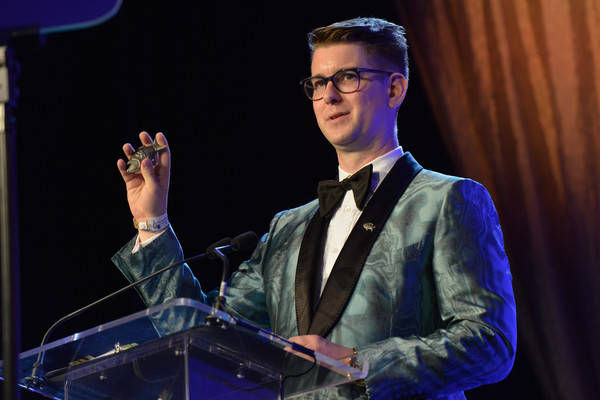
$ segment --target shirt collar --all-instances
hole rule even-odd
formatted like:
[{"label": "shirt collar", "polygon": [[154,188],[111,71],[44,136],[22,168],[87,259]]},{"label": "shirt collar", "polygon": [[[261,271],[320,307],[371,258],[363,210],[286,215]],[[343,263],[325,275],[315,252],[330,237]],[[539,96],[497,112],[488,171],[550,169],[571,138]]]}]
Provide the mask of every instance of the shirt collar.
[{"label": "shirt collar", "polygon": [[[373,172],[371,186],[371,190],[375,191],[379,185],[395,164],[397,160],[401,158],[404,153],[402,147],[400,146],[364,165],[373,164]],[[343,170],[338,165],[339,179],[340,181],[351,175],[351,174]]]}]

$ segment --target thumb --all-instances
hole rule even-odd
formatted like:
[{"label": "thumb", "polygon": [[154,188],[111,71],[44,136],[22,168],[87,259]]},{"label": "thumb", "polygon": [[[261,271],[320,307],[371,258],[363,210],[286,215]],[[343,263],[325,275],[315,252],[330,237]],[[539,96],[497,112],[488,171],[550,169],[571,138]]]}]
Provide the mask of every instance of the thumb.
[{"label": "thumb", "polygon": [[158,185],[158,180],[155,174],[154,167],[151,160],[146,158],[142,160],[140,167],[141,173],[143,177],[146,184],[151,184]]}]

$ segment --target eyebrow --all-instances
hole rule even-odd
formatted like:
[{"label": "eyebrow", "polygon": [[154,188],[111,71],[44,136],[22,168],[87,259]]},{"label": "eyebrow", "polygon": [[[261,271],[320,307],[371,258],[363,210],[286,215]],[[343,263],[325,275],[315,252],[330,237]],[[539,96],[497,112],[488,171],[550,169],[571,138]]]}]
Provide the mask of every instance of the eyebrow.
[{"label": "eyebrow", "polygon": [[333,74],[329,75],[312,75],[309,77],[319,77],[324,78],[332,76],[341,71],[354,69],[357,68],[361,68],[359,67],[353,66],[349,66],[336,70]]}]

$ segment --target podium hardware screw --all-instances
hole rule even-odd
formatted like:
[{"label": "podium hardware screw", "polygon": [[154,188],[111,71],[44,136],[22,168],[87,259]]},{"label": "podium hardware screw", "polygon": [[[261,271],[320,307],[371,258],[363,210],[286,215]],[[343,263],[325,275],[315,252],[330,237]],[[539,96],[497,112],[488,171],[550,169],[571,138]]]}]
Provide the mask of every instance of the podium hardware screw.
[{"label": "podium hardware screw", "polygon": [[245,368],[244,364],[240,364],[240,365],[236,372],[236,377],[239,379],[245,379]]},{"label": "podium hardware screw", "polygon": [[101,372],[99,376],[99,380],[103,382],[107,380],[108,378],[104,372]]}]

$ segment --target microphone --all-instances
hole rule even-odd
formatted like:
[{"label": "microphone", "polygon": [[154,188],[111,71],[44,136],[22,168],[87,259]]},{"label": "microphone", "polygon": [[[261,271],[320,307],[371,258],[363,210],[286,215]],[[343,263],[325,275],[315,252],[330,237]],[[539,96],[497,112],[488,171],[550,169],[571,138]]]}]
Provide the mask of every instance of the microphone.
[{"label": "microphone", "polygon": [[229,239],[229,242],[222,244],[220,241],[210,246],[206,252],[209,258],[214,260],[220,257],[219,253],[226,255],[236,252],[248,250],[255,248],[257,246],[258,240],[256,233],[250,231],[239,235],[232,239],[226,238],[221,240]]},{"label": "microphone", "polygon": [[[249,231],[238,236],[231,240],[230,244],[219,246],[212,246],[206,251],[210,259],[220,259],[223,264],[223,268],[219,292],[218,296],[216,296],[213,307],[214,309],[226,312],[225,301],[225,293],[227,286],[227,281],[229,273],[229,260],[227,256],[230,253],[253,249],[257,246],[258,240],[256,233]],[[205,321],[209,324],[219,324],[225,322],[211,316],[206,316]]]},{"label": "microphone", "polygon": [[[251,239],[252,236],[256,237],[255,232],[248,232],[234,238],[233,240],[227,237],[220,240],[208,247],[205,253],[186,258],[162,268],[108,295],[62,317],[58,320],[48,329],[43,337],[40,347],[44,346],[47,342],[51,334],[59,325],[84,312],[126,291],[139,285],[144,282],[173,268],[190,262],[206,258],[214,258],[210,256],[221,250],[228,254],[239,251],[245,250],[250,248],[252,244]],[[31,377],[24,378],[29,381],[28,386],[43,384],[43,378],[38,375],[38,369],[43,366],[43,362],[45,351],[39,353],[37,361],[35,362]],[[253,246],[256,246],[256,238]]]}]

